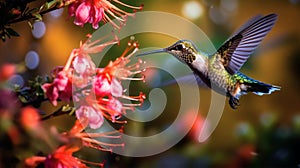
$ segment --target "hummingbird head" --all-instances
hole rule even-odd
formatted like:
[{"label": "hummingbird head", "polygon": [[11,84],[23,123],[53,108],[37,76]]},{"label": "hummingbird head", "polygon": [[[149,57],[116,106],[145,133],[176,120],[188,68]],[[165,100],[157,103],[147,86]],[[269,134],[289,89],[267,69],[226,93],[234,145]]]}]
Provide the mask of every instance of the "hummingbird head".
[{"label": "hummingbird head", "polygon": [[196,60],[197,49],[196,47],[191,41],[187,40],[180,40],[178,41],[172,45],[166,48],[150,51],[142,53],[136,56],[140,56],[147,55],[157,53],[166,52],[173,55],[174,56],[181,61],[187,64],[191,64],[194,60]]}]

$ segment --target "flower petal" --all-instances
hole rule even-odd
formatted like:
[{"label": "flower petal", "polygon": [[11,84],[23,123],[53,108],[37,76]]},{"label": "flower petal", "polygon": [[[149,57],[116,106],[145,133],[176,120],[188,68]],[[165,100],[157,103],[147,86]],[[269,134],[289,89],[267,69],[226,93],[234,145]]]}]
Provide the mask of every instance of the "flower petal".
[{"label": "flower petal", "polygon": [[91,16],[90,15],[91,5],[87,4],[89,3],[84,2],[80,4],[77,9],[75,13],[75,17],[74,24],[81,26],[82,26],[86,23],[87,23]]},{"label": "flower petal", "polygon": [[93,87],[96,95],[99,96],[107,96],[111,94],[111,84],[109,84],[108,79],[102,76],[97,76],[94,81]]},{"label": "flower petal", "polygon": [[89,124],[90,128],[95,129],[101,127],[104,121],[104,119],[101,112],[97,111],[92,107],[85,105],[83,105],[79,107],[80,108],[76,110],[76,115],[77,119],[83,118],[87,118],[89,120]]},{"label": "flower petal", "polygon": [[58,91],[58,89],[51,83],[46,83],[42,85],[42,88],[46,94],[46,95],[51,103],[55,106],[57,106],[57,100],[59,96]]},{"label": "flower petal", "polygon": [[111,89],[112,95],[116,97],[121,97],[123,93],[123,89],[121,83],[115,78],[112,79]]}]

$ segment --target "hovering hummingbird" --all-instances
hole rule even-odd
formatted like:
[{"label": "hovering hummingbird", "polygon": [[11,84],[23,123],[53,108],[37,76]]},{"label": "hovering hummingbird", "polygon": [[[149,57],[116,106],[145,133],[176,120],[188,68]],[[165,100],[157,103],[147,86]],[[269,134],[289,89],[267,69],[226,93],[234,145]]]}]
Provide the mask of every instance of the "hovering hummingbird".
[{"label": "hovering hummingbird", "polygon": [[245,24],[235,33],[213,54],[209,54],[199,51],[192,41],[186,40],[179,40],[174,44],[166,48],[146,52],[136,55],[141,56],[157,53],[165,52],[174,56],[179,60],[189,66],[193,73],[182,77],[176,81],[188,81],[196,78],[197,82],[200,87],[207,86],[211,88],[219,93],[224,94],[229,97],[229,104],[234,110],[239,104],[239,98],[243,95],[251,92],[258,95],[270,94],[276,90],[280,90],[280,87],[269,84],[267,84],[251,78],[239,72],[240,69],[260,43],[276,22],[277,18],[277,14],[268,14],[270,15],[263,16],[259,15],[251,19]]}]

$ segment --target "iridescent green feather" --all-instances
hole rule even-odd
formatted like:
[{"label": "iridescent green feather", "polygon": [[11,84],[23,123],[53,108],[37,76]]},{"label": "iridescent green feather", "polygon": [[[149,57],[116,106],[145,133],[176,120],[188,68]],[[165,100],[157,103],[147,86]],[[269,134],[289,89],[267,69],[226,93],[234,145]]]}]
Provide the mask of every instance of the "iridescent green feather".
[{"label": "iridescent green feather", "polygon": [[259,81],[253,79],[248,77],[248,76],[245,75],[239,72],[238,72],[234,74],[233,77],[235,80],[242,84],[243,83],[259,83]]}]

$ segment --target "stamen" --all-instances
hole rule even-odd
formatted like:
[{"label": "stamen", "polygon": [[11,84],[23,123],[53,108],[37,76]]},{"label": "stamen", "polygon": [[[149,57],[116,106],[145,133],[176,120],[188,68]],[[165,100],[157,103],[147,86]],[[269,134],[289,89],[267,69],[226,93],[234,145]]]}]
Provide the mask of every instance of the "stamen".
[{"label": "stamen", "polygon": [[143,77],[139,78],[131,77],[133,78],[127,77],[121,77],[122,80],[127,80],[138,81],[142,81],[145,79]]},{"label": "stamen", "polygon": [[77,54],[78,50],[79,49],[74,49],[71,53],[71,54],[68,59],[63,69],[65,71],[67,71],[71,66],[73,60],[77,55],[78,57],[78,52]]},{"label": "stamen", "polygon": [[129,5],[124,3],[117,0],[113,0],[114,2],[119,3],[119,4],[124,6],[127,7],[134,9],[138,9],[138,10],[142,9],[142,6],[138,7]]},{"label": "stamen", "polygon": [[[89,138],[87,137],[94,138],[106,138],[117,139],[121,138],[121,135],[111,135],[106,133],[79,133],[79,137],[84,137]],[[114,132],[113,134],[119,133],[121,132],[114,131]]]},{"label": "stamen", "polygon": [[103,168],[104,167],[104,163],[100,163],[92,162],[84,160],[78,158],[76,159],[83,163],[90,164],[90,165],[99,166]]},{"label": "stamen", "polygon": [[98,145],[92,144],[88,142],[85,143],[88,143],[84,146],[87,146],[91,148],[93,148],[97,150],[100,150],[108,152],[112,152],[112,149],[109,148],[109,149],[104,148]]},{"label": "stamen", "polygon": [[128,107],[139,107],[143,104],[141,103],[137,103],[139,104],[122,104]]},{"label": "stamen", "polygon": [[125,145],[123,144],[112,144],[104,142],[98,141],[94,139],[86,138],[82,138],[83,141],[89,142],[93,144],[96,144],[101,146],[114,147],[121,147]]},{"label": "stamen", "polygon": [[134,111],[134,107],[128,106],[125,104],[124,103],[122,108],[125,110],[129,110]]},{"label": "stamen", "polygon": [[115,13],[117,12],[114,12],[114,13],[110,10],[107,10],[108,13],[114,18],[121,22],[122,22],[126,21],[124,20],[123,19],[119,17],[114,14]]},{"label": "stamen", "polygon": [[104,12],[104,17],[103,18],[105,22],[110,22],[113,26],[114,27],[118,29],[120,29],[120,27],[111,20],[109,16],[105,13]]}]

